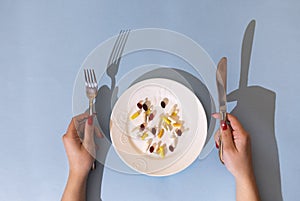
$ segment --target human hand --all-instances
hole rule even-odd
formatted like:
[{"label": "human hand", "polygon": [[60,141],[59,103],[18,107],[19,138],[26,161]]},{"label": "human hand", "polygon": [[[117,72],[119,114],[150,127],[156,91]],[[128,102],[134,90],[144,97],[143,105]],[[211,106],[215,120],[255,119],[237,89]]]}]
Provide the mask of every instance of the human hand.
[{"label": "human hand", "polygon": [[[227,118],[230,123],[230,126],[223,126],[219,129],[215,135],[215,140],[217,149],[219,146],[219,136],[221,135],[222,139],[223,149],[223,160],[226,167],[232,174],[236,178],[242,179],[245,178],[253,177],[252,159],[251,148],[250,136],[244,129],[236,117],[230,114],[227,114]],[[213,118],[219,118],[219,114],[213,114]]]},{"label": "human hand", "polygon": [[[227,114],[227,118],[230,123],[230,127],[226,124],[222,123],[221,127],[215,135],[215,140],[217,148],[219,147],[219,136],[221,135],[222,139],[223,151],[223,161],[226,167],[232,174],[235,178],[236,184],[236,201],[260,201],[258,189],[256,184],[255,177],[252,164],[252,158],[250,137],[248,133],[244,129],[236,117],[230,114]],[[219,114],[213,114],[213,118],[220,118]]]},{"label": "human hand", "polygon": [[86,178],[91,168],[93,163],[96,156],[96,150],[94,138],[95,133],[99,138],[103,137],[98,128],[93,124],[94,116],[90,116],[86,112],[77,116],[73,117],[71,121],[67,130],[66,134],[63,135],[63,141],[66,152],[68,157],[69,165],[70,175],[80,178]]},{"label": "human hand", "polygon": [[90,116],[86,113],[84,113],[72,118],[67,131],[63,136],[63,141],[67,155],[69,163],[69,175],[67,183],[61,201],[82,201],[86,200],[86,185],[87,177],[96,156],[96,152],[94,138],[95,133],[98,137],[102,137],[102,136],[98,128],[93,125],[94,116]]}]

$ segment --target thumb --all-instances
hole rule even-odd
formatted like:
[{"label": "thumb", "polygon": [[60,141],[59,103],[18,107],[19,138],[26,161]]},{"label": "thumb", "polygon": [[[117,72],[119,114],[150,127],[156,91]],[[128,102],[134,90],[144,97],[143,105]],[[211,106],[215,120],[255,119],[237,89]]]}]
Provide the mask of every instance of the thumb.
[{"label": "thumb", "polygon": [[95,157],[95,150],[94,133],[93,116],[89,116],[87,121],[85,123],[85,127],[83,143],[84,146],[90,154],[94,157]]},{"label": "thumb", "polygon": [[221,125],[221,134],[223,149],[224,150],[226,151],[227,150],[235,149],[235,145],[234,145],[232,132],[228,125],[227,125],[225,121],[224,123],[222,120]]}]

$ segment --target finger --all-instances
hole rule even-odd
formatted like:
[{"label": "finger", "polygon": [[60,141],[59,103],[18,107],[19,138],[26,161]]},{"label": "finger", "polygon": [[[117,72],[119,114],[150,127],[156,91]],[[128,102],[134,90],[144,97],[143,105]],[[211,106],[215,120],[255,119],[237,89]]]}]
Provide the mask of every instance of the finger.
[{"label": "finger", "polygon": [[78,137],[77,130],[75,126],[75,121],[73,117],[69,124],[67,131],[65,135],[65,137],[75,138]]},{"label": "finger", "polygon": [[220,117],[220,113],[214,113],[213,112],[212,117],[216,119],[220,119],[221,115]]},{"label": "finger", "polygon": [[72,137],[72,135],[70,135],[70,131],[68,132],[62,136],[62,140],[66,151],[67,153],[71,150],[75,151],[79,149],[81,144],[81,141],[79,137],[78,136],[76,137]]},{"label": "finger", "polygon": [[93,120],[93,116],[89,116],[87,121],[85,122],[84,135],[84,141],[92,141],[90,140],[94,139],[94,129]]},{"label": "finger", "polygon": [[84,126],[86,121],[88,117],[79,121],[76,120],[75,123],[76,128],[83,125]]},{"label": "finger", "polygon": [[244,128],[242,126],[241,124],[237,118],[238,117],[236,117],[233,115],[228,113],[227,116],[227,118],[230,123],[231,128],[236,131],[238,131]]},{"label": "finger", "polygon": [[85,126],[84,137],[83,144],[88,151],[89,151],[91,155],[92,154],[94,153],[95,144],[94,139],[94,129],[93,120],[93,116],[89,116],[87,122],[86,120]]},{"label": "finger", "polygon": [[214,137],[215,143],[217,150],[219,147],[219,142],[220,134],[220,130],[218,129],[215,134]]},{"label": "finger", "polygon": [[[234,130],[239,130],[243,129],[242,125],[241,124],[237,118],[238,117],[236,117],[233,115],[229,113],[228,112],[226,116],[227,118],[227,119],[230,123],[230,127]],[[219,118],[221,117],[219,113],[213,113],[212,116],[213,117],[217,119],[221,119]]]},{"label": "finger", "polygon": [[222,141],[224,151],[229,150],[235,149],[235,147],[233,139],[232,132],[227,125],[227,128],[223,127],[221,129]]},{"label": "finger", "polygon": [[78,122],[83,120],[88,117],[88,114],[84,113],[79,115],[78,115],[72,118],[72,119],[68,127],[66,135],[67,137],[71,137],[76,138],[74,137],[78,136],[76,128],[78,127]]},{"label": "finger", "polygon": [[97,137],[99,138],[103,138],[103,135],[98,127],[94,127],[94,131]]},{"label": "finger", "polygon": [[84,113],[80,114],[74,117],[74,119],[78,122],[80,122],[87,119],[89,116],[89,114],[87,113]]},{"label": "finger", "polygon": [[81,123],[77,129],[79,138],[82,140],[83,140],[84,136],[85,127],[85,123],[82,123],[82,125]]}]

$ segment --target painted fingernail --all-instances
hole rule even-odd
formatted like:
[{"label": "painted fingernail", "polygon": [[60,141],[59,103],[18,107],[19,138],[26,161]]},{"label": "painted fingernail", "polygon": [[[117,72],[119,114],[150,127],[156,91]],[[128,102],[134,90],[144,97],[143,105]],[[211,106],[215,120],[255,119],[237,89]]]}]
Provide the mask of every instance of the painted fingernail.
[{"label": "painted fingernail", "polygon": [[89,116],[88,119],[88,125],[92,125],[93,123],[93,116]]},{"label": "painted fingernail", "polygon": [[227,130],[227,125],[225,121],[222,121],[221,123],[221,127],[223,131]]},{"label": "painted fingernail", "polygon": [[218,146],[217,142],[215,142],[216,148],[219,149],[219,144]]}]

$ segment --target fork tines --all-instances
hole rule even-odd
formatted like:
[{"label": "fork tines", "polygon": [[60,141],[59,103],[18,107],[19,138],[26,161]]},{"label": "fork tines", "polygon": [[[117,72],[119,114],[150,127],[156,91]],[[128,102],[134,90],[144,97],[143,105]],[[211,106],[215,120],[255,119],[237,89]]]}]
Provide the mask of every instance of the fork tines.
[{"label": "fork tines", "polygon": [[97,87],[97,82],[95,74],[94,69],[84,69],[85,83],[86,86],[91,87]]},{"label": "fork tines", "polygon": [[108,66],[110,65],[121,57],[123,51],[127,40],[130,32],[132,30],[128,29],[126,30],[121,30],[114,44],[112,52],[108,61]]}]

